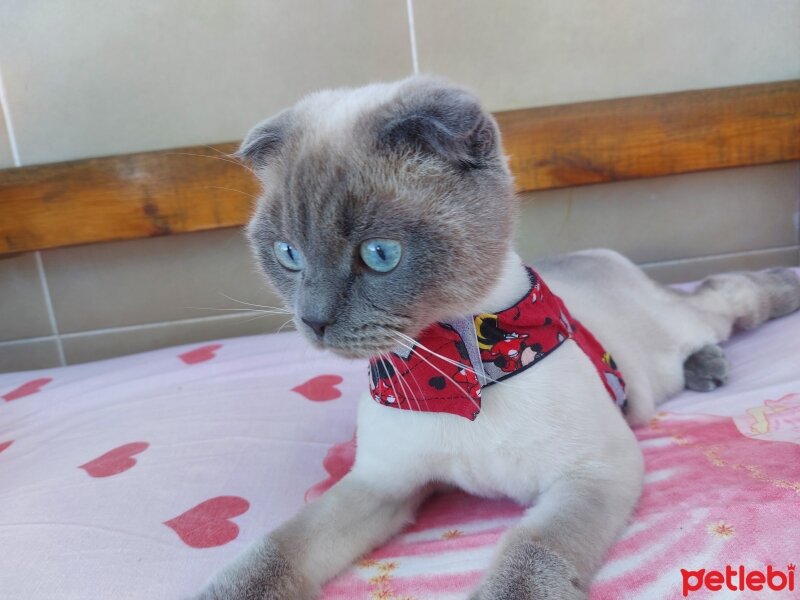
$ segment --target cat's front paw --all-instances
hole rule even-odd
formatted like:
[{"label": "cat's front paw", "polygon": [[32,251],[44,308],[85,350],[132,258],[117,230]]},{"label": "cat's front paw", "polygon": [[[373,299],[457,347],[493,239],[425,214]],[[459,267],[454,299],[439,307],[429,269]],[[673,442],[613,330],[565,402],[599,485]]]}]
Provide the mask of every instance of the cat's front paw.
[{"label": "cat's front paw", "polygon": [[191,600],[310,600],[316,596],[316,592],[295,570],[274,544],[268,540],[252,549],[220,573],[196,596]]},{"label": "cat's front paw", "polygon": [[586,600],[586,594],[580,587],[577,573],[570,563],[556,553],[542,545],[534,542],[522,542],[509,547],[500,558],[481,586],[472,596],[470,600]]}]

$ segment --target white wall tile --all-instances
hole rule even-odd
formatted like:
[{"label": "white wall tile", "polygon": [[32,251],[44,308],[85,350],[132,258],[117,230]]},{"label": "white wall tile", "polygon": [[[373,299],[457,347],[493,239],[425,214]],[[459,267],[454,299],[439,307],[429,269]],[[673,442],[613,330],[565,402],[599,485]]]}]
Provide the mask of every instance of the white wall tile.
[{"label": "white wall tile", "polygon": [[771,0],[763,3],[751,0],[506,0],[491,2],[481,0],[418,0],[414,6],[420,70],[442,74],[477,89],[490,109],[499,110],[674,91],[800,78],[800,2],[796,0]]},{"label": "white wall tile", "polygon": [[796,248],[758,251],[742,253],[735,253],[723,256],[705,257],[674,261],[647,264],[642,266],[649,276],[663,283],[675,283],[699,280],[716,273],[747,270],[760,270],[775,267],[783,267],[796,266],[800,265],[800,249]]},{"label": "white wall tile", "polygon": [[125,0],[4,0],[0,4],[0,57],[23,165],[37,163],[238,139],[260,120],[295,102],[301,95],[318,88],[404,77],[412,71],[405,0],[339,0],[330,3],[311,0],[143,0],[135,3]]},{"label": "white wall tile", "polygon": [[45,298],[36,262],[34,252],[18,255],[0,256],[0,342],[19,339],[52,335],[53,331],[49,320]]},{"label": "white wall tile", "polygon": [[241,229],[233,228],[222,230],[51,250],[42,254],[52,298],[54,311],[61,333],[72,333],[105,328],[224,315],[233,310],[243,310],[251,307],[226,298],[223,294],[245,302],[279,307],[279,300],[268,288],[263,276],[257,269]]},{"label": "white wall tile", "polygon": [[0,343],[0,373],[22,371],[58,367],[60,363],[57,345],[54,339],[44,339],[7,343]]},{"label": "white wall tile", "polygon": [[592,247],[608,247],[618,250],[637,262],[653,262],[797,245],[797,230],[793,217],[800,188],[800,173],[795,162],[771,165],[712,171],[524,194],[517,231],[517,244],[525,260]]}]

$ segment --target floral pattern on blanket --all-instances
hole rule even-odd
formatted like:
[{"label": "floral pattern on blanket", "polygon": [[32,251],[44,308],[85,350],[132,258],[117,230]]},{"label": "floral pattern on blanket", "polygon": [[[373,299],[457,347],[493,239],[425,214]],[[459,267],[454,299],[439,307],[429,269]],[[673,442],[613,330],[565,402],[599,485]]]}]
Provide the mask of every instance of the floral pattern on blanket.
[{"label": "floral pattern on blanket", "polygon": [[[781,569],[800,557],[800,536],[786,536],[786,524],[796,521],[800,499],[800,394],[791,394],[765,403],[733,418],[709,415],[662,413],[636,432],[646,459],[647,471],[643,495],[630,525],[613,548],[592,587],[591,599],[646,598],[681,598],[681,569],[692,571],[703,568],[725,571],[725,565],[764,568],[769,564]],[[487,501],[455,493],[435,497],[422,508],[416,523],[327,586],[324,596],[326,600],[361,598],[380,600],[462,597],[477,583],[499,537],[522,513],[522,509],[508,502]],[[330,477],[308,492],[309,500],[335,483],[353,465],[354,441],[332,446],[324,462]],[[692,597],[708,597],[709,591],[696,591]]]}]

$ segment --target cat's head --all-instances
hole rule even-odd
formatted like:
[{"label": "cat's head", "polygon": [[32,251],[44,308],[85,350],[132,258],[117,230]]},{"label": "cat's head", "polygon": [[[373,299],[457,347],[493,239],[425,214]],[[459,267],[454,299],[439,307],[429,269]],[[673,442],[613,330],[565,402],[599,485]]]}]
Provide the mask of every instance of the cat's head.
[{"label": "cat's head", "polygon": [[515,204],[512,181],[502,150],[497,125],[470,92],[435,79],[417,76],[396,83],[320,92],[307,97],[295,106],[256,126],[243,142],[238,155],[253,166],[263,184],[263,192],[247,232],[260,266],[295,316],[296,327],[316,345],[350,357],[369,357],[398,347],[398,332],[412,337],[432,322],[472,312],[497,281],[510,245]]}]

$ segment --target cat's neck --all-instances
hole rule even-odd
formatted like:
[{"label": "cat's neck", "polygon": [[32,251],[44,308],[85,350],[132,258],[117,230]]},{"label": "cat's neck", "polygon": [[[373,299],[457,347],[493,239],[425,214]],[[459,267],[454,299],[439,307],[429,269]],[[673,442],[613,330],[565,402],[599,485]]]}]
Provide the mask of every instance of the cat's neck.
[{"label": "cat's neck", "polygon": [[513,250],[509,250],[504,261],[501,274],[494,286],[484,298],[473,309],[473,314],[488,313],[495,313],[503,310],[515,304],[530,290],[531,282],[527,270],[520,257]]}]

